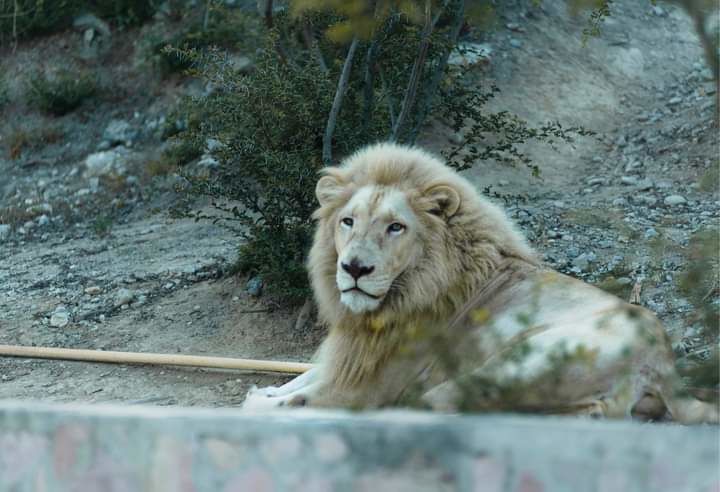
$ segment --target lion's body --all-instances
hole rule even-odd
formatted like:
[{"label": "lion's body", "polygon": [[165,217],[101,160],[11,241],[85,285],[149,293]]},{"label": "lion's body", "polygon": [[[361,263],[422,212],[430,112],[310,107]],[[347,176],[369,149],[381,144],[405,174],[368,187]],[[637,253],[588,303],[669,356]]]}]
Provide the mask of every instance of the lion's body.
[{"label": "lion's body", "polygon": [[367,408],[404,404],[427,406],[440,410],[477,409],[587,413],[618,417],[632,413],[648,418],[661,418],[666,412],[683,421],[717,420],[717,408],[709,404],[683,404],[671,397],[677,380],[671,351],[662,327],[649,311],[626,303],[596,288],[543,267],[527,243],[500,209],[479,195],[466,180],[424,151],[390,144],[368,147],[347,159],[341,167],[328,169],[318,184],[318,226],[309,259],[309,270],[321,320],[330,330],[318,354],[317,368],[286,387],[253,390],[246,401],[246,408],[276,406],[300,399],[310,405]]}]

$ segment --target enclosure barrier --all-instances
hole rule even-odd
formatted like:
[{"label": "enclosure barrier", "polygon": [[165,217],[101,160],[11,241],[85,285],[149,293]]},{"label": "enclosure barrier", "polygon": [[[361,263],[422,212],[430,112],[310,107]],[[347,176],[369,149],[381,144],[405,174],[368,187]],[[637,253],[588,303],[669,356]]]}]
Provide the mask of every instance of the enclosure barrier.
[{"label": "enclosure barrier", "polygon": [[450,416],[397,410],[372,413],[353,413],[295,409],[260,415],[227,409],[147,407],[124,405],[58,405],[0,400],[0,491],[211,491],[215,492],[314,491],[389,491],[584,492],[664,492],[717,492],[720,486],[717,426],[685,426],[563,418],[507,416]]}]

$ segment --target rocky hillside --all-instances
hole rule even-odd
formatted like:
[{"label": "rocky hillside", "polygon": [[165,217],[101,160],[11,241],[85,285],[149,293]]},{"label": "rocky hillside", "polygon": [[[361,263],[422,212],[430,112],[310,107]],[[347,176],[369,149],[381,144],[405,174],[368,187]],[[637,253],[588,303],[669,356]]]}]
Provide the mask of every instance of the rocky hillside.
[{"label": "rocky hillside", "polygon": [[[180,95],[201,93],[207,89],[200,81],[164,71],[152,46],[183,28],[162,12],[140,27],[120,29],[87,15],[77,19],[73,29],[0,47],[0,63],[5,101],[0,122],[0,343],[167,353],[203,354],[307,361],[323,333],[311,323],[296,328],[297,313],[284,311],[263,297],[259,281],[228,274],[236,255],[237,239],[224,228],[173,217],[169,212],[180,198],[173,191],[177,166],[213,171],[213,141],[200,148],[177,148],[168,138],[178,123],[173,112]],[[593,129],[598,135],[555,150],[533,144],[524,149],[542,169],[538,179],[525,169],[478,161],[466,174],[482,189],[500,200],[551,266],[629,297],[632,292],[665,322],[680,356],[702,357],[710,349],[694,303],[680,287],[684,272],[691,268],[692,238],[708,230],[716,240],[720,207],[718,191],[718,130],[713,124],[714,87],[690,20],[680,8],[619,0],[600,37],[581,43],[586,19],[571,16],[561,0],[500,15],[495,31],[481,35],[470,33],[463,41],[476,55],[454,58],[454,62],[472,64],[486,84],[494,83],[503,90],[491,103],[492,109],[507,109],[533,122],[552,120]],[[0,395],[5,398],[37,398],[62,401],[115,401],[163,404],[237,405],[249,385],[277,382],[276,376],[156,367],[138,367],[0,358]],[[78,106],[67,112],[48,110],[41,97],[48,82],[39,73],[59,74],[68,69],[93,75],[92,87],[72,89],[82,93]],[[428,130],[421,143],[437,152],[458,136]],[[253,49],[233,51],[233,62],[252,70]],[[705,298],[718,303],[718,286],[710,288]]]}]

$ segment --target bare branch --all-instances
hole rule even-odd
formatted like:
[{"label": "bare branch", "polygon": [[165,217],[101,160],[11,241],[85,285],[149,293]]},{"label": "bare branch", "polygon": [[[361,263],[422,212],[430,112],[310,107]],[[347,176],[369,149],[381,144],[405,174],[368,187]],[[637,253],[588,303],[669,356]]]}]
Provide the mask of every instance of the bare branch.
[{"label": "bare branch", "polygon": [[332,138],[344,96],[348,86],[350,73],[356,50],[360,40],[355,36],[352,41],[347,54],[339,80],[332,107],[328,119],[325,133],[323,139],[323,151],[322,153],[324,165],[332,165]]}]

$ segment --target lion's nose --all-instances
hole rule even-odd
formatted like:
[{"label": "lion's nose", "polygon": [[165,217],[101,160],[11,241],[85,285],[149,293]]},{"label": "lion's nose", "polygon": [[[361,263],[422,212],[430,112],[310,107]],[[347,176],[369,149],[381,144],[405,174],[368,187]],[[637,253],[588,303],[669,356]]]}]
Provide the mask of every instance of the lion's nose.
[{"label": "lion's nose", "polygon": [[361,266],[357,259],[355,258],[351,260],[350,264],[345,263],[341,263],[342,268],[356,280],[361,277],[369,274],[374,271],[374,266]]}]

